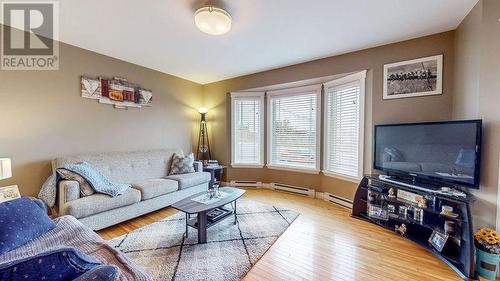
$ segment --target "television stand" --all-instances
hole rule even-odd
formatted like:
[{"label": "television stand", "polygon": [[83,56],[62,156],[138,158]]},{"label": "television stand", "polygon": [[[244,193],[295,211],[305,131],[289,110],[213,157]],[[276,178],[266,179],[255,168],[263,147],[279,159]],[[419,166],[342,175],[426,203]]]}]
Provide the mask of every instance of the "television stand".
[{"label": "television stand", "polygon": [[[439,193],[439,191],[404,183],[385,177],[380,178],[377,174],[363,177],[356,192],[353,204],[352,217],[366,221],[396,232],[401,236],[418,244],[443,261],[461,277],[465,280],[479,280],[475,270],[472,219],[470,208],[471,196],[467,194],[463,197]],[[443,205],[453,208],[452,213],[442,214]]]}]

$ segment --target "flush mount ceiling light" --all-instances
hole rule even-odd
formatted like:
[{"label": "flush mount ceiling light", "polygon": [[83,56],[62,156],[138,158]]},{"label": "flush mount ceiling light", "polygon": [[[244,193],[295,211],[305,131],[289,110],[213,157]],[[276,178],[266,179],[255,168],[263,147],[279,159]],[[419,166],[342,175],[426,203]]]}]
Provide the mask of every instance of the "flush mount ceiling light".
[{"label": "flush mount ceiling light", "polygon": [[195,24],[202,32],[213,35],[221,35],[227,33],[231,28],[231,23],[232,19],[229,13],[222,9],[216,7],[210,6],[206,6],[199,9],[195,12]]}]

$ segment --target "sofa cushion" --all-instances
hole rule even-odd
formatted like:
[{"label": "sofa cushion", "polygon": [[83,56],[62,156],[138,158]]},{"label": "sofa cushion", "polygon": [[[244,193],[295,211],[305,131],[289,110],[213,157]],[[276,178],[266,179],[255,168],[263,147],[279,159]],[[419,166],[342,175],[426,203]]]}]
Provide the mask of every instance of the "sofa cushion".
[{"label": "sofa cushion", "polygon": [[93,154],[70,156],[53,160],[52,165],[53,169],[80,162],[87,162],[93,165],[111,181],[129,183],[136,182],[147,179],[162,178],[168,175],[172,161],[172,157],[175,153],[183,155],[182,149],[170,149],[154,150],[146,151],[126,152],[118,153],[114,152],[97,154]]},{"label": "sofa cushion", "polygon": [[47,215],[45,209],[40,208],[38,204],[28,198],[24,197],[8,201],[0,204],[0,256],[28,242],[37,238],[55,227],[55,225]]},{"label": "sofa cushion", "polygon": [[179,190],[178,189],[179,185],[177,181],[169,179],[149,179],[151,180],[146,180],[132,184],[132,187],[140,191],[142,196],[141,197],[142,201],[150,199],[159,196]]},{"label": "sofa cushion", "polygon": [[111,197],[108,195],[96,193],[92,195],[88,196],[72,201],[68,202],[63,209],[63,214],[60,215],[66,214],[74,216],[76,218],[81,218],[106,211],[133,204],[141,201],[141,191],[131,188],[130,188],[121,195],[115,197]]},{"label": "sofa cushion", "polygon": [[207,183],[210,181],[211,177],[210,173],[206,172],[196,172],[194,173],[183,174],[175,175],[171,175],[166,177],[166,179],[176,180],[178,182],[179,186],[179,190],[191,187],[205,183]]}]

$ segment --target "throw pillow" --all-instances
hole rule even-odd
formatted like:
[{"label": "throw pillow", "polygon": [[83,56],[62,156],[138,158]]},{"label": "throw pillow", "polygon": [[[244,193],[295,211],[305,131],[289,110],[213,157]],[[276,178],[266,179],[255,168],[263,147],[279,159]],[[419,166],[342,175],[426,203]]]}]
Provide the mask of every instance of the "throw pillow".
[{"label": "throw pillow", "polygon": [[55,227],[55,224],[39,206],[29,198],[22,197],[17,199],[1,203],[0,204],[0,255],[10,251],[26,243],[39,237]]},{"label": "throw pillow", "polygon": [[193,164],[194,164],[194,155],[195,154],[191,153],[189,155],[185,156],[180,155],[178,154],[174,154],[169,175],[193,173],[195,172]]},{"label": "throw pillow", "polygon": [[93,257],[88,256],[73,248],[63,248],[42,253],[35,256],[11,262],[0,266],[0,280],[30,280],[34,281],[43,280],[59,281],[68,280],[114,280],[119,270],[115,266],[103,265]]},{"label": "throw pillow", "polygon": [[79,182],[80,192],[83,197],[91,195],[95,193],[95,192],[88,182],[87,180],[86,180],[80,175],[76,173],[69,170],[62,168],[60,168],[56,170],[61,179],[66,180],[70,180]]}]

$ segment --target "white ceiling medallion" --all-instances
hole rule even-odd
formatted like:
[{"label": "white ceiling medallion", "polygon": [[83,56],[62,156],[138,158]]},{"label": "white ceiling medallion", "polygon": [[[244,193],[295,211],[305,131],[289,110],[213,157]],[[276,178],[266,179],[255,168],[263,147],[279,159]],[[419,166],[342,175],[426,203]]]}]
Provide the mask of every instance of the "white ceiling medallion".
[{"label": "white ceiling medallion", "polygon": [[195,23],[198,28],[203,32],[212,35],[221,35],[227,33],[231,28],[231,23],[232,19],[230,14],[226,11],[222,9],[216,7],[210,6],[206,6],[199,9],[195,12]]}]

